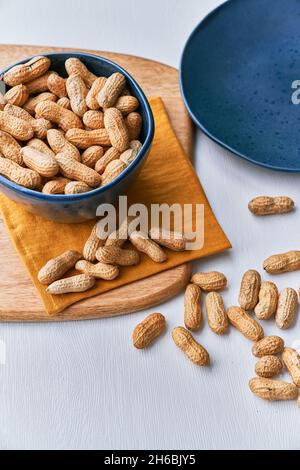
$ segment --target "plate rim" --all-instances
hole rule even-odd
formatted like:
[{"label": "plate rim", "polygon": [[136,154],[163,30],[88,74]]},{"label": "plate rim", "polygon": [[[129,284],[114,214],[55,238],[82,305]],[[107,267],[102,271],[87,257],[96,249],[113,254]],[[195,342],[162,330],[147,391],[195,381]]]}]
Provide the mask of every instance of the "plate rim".
[{"label": "plate rim", "polygon": [[260,162],[233,148],[228,144],[221,140],[215,135],[210,132],[198,119],[193,112],[185,94],[183,83],[183,68],[186,52],[194,36],[203,26],[209,19],[210,17],[215,15],[220,10],[229,5],[242,0],[227,0],[208,13],[194,28],[188,37],[181,54],[179,69],[179,85],[183,100],[186,107],[191,118],[198,128],[213,141],[223,148],[237,156],[257,166],[271,170],[292,173],[300,173],[300,168],[294,168],[278,166]]}]

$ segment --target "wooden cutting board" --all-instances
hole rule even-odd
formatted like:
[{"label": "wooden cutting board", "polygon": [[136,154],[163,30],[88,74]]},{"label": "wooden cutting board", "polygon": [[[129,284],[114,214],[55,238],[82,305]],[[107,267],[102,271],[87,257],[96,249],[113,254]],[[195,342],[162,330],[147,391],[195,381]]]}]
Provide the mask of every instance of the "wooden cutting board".
[{"label": "wooden cutting board", "polygon": [[[22,264],[9,239],[3,224],[0,218],[0,321],[54,321],[91,319],[128,313],[155,306],[176,295],[187,284],[191,271],[191,264],[186,264],[86,300],[76,303],[58,315],[51,317],[44,312],[42,304]],[[178,81],[178,70],[161,63],[139,57],[102,51],[85,51],[106,57],[124,67],[139,83],[147,96],[159,96],[163,99],[174,129],[186,152],[191,158],[193,150],[193,127],[182,101]],[[68,49],[34,46],[0,45],[0,69],[27,56],[53,51],[70,51],[75,49]]]}]

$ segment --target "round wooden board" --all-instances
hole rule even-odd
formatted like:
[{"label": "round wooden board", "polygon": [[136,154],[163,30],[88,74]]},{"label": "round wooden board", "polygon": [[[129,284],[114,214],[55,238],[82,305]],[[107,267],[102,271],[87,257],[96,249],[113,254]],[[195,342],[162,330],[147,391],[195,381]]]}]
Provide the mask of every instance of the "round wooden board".
[{"label": "round wooden board", "polygon": [[[186,264],[139,281],[134,283],[77,303],[70,307],[60,314],[53,317],[47,315],[37,294],[7,235],[2,221],[0,221],[0,284],[0,321],[13,321],[17,322],[28,321],[35,322],[46,321],[84,320],[129,313],[157,305],[174,296],[187,284],[191,271],[191,264]],[[182,101],[178,81],[178,71],[172,67],[140,57],[100,51],[85,51],[106,57],[116,62],[126,69],[139,83],[147,96],[159,96],[163,99],[174,129],[186,152],[191,158],[193,149],[193,127]],[[33,46],[0,45],[0,69],[24,57],[36,54],[42,54],[48,51],[72,51],[73,49]]]}]

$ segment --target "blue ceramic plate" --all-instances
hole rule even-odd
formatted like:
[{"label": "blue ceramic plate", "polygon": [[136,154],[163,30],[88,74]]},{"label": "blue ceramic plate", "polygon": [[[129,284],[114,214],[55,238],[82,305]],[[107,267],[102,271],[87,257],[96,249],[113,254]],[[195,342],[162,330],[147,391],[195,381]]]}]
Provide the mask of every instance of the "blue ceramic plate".
[{"label": "blue ceramic plate", "polygon": [[229,0],[211,13],[198,25],[189,38],[183,53],[180,74],[181,87],[186,105],[195,123],[211,138],[234,153],[256,164],[273,169],[300,173],[300,105],[294,104],[300,101],[300,88],[293,90],[292,85],[300,87],[295,81],[300,79],[300,0]]}]

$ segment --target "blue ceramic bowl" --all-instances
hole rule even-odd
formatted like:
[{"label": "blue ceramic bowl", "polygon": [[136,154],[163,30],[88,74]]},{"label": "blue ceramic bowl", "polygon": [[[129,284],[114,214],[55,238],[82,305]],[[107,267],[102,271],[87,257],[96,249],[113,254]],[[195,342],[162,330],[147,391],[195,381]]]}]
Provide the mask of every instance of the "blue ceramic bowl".
[{"label": "blue ceramic bowl", "polygon": [[[13,200],[21,204],[29,211],[45,218],[64,223],[76,223],[95,218],[97,207],[104,203],[116,203],[118,196],[125,195],[127,190],[136,178],[144,164],[151,148],[154,132],[154,124],[153,115],[149,104],[142,90],[135,80],[120,66],[105,58],[90,54],[77,52],[64,53],[64,52],[43,54],[52,61],[51,69],[66,77],[64,62],[71,57],[79,58],[96,76],[108,76],[116,72],[120,72],[126,77],[128,90],[138,99],[140,104],[139,111],[143,120],[142,130],[140,139],[143,145],[136,159],[113,181],[104,186],[89,192],[75,195],[46,195],[17,185],[0,175],[0,191]],[[32,57],[29,57],[0,71],[0,75],[14,66],[28,61]]]}]

